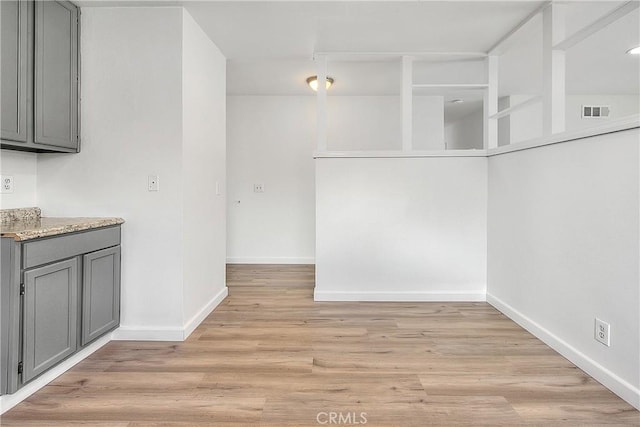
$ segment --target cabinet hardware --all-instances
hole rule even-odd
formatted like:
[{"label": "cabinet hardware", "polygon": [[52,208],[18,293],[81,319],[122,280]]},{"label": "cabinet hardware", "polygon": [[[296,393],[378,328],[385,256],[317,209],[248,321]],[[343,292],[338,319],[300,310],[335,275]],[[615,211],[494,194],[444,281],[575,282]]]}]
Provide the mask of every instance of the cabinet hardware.
[{"label": "cabinet hardware", "polygon": [[23,372],[23,362],[19,362],[18,365],[18,374],[22,374]]},{"label": "cabinet hardware", "polygon": [[25,286],[24,284],[20,284],[20,295],[25,295]]}]

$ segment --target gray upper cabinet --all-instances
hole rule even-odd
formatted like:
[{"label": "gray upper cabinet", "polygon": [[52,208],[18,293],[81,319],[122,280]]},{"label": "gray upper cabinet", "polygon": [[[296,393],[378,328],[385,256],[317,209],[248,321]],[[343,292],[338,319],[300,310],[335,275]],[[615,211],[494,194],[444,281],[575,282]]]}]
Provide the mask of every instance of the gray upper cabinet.
[{"label": "gray upper cabinet", "polygon": [[75,352],[77,347],[78,277],[78,258],[74,258],[45,266],[25,271],[24,276],[25,287],[23,319],[24,325],[23,350],[23,382],[27,382]]},{"label": "gray upper cabinet", "polygon": [[2,148],[42,152],[79,152],[79,39],[78,34],[79,8],[67,1],[1,1],[2,7]]},{"label": "gray upper cabinet", "polygon": [[78,145],[77,125],[78,113],[77,86],[78,78],[77,8],[69,2],[47,1],[37,1],[35,5],[35,79],[34,90],[35,116],[34,120],[35,130],[35,143],[75,149]]},{"label": "gray upper cabinet", "polygon": [[0,5],[1,9],[1,78],[1,139],[27,143],[27,82],[28,78],[27,67],[27,58],[29,53],[27,40],[28,10],[26,2],[10,1],[1,1]]},{"label": "gray upper cabinet", "polygon": [[109,331],[119,326],[120,308],[120,245],[88,254],[83,256],[84,273],[83,282],[82,345],[85,345]]}]

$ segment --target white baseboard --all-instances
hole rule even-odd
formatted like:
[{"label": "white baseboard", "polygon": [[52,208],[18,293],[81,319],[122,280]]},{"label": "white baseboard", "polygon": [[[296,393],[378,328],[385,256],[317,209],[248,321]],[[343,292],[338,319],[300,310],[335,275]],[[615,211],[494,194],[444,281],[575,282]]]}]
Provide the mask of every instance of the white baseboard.
[{"label": "white baseboard", "polygon": [[48,384],[99,349],[111,340],[111,334],[106,334],[75,354],[32,381],[12,394],[0,396],[0,414],[4,413],[18,404]]},{"label": "white baseboard", "polygon": [[455,301],[470,302],[485,301],[485,291],[477,292],[348,292],[344,291],[334,292],[317,291],[317,287],[314,296],[314,301],[351,301],[374,302],[451,302]]},{"label": "white baseboard", "polygon": [[134,326],[121,326],[113,332],[112,340],[133,341],[183,341],[184,335],[184,329],[179,327],[156,327]]},{"label": "white baseboard", "polygon": [[226,262],[229,264],[315,264],[315,257],[227,257]]},{"label": "white baseboard", "polygon": [[182,327],[158,327],[136,326],[121,326],[112,333],[112,340],[133,341],[175,341],[180,342],[185,340],[195,329],[224,299],[228,294],[228,289],[226,286],[194,316]]},{"label": "white baseboard", "polygon": [[227,297],[228,293],[228,289],[226,286],[217,294],[194,316],[186,323],[183,329],[184,331],[183,339],[187,339],[188,337],[207,316]]},{"label": "white baseboard", "polygon": [[552,348],[613,392],[640,411],[640,389],[632,385],[572,346],[568,343],[517,310],[493,295],[487,293],[487,302]]}]

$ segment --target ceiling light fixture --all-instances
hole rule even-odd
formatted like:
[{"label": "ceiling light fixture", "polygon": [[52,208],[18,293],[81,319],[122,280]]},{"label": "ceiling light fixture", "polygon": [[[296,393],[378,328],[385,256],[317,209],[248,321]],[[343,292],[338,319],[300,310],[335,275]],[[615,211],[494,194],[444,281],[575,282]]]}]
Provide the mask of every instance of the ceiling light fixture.
[{"label": "ceiling light fixture", "polygon": [[[311,87],[311,89],[317,92],[318,88],[318,83],[316,74],[315,76],[311,76],[306,79],[307,84]],[[328,90],[334,82],[334,79],[330,77],[326,77],[326,89]]]},{"label": "ceiling light fixture", "polygon": [[449,101],[453,104],[459,104],[464,103],[464,100],[462,99],[454,99],[451,101]]},{"label": "ceiling light fixture", "polygon": [[636,46],[636,47],[630,49],[626,51],[627,54],[636,55],[640,55],[640,46]]}]

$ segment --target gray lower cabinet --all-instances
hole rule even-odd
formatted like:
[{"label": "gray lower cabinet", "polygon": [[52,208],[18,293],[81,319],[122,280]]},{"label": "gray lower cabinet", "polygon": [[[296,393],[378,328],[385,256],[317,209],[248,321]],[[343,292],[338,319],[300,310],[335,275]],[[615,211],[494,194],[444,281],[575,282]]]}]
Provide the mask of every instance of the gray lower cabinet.
[{"label": "gray lower cabinet", "polygon": [[18,241],[8,237],[2,237],[0,256],[1,263],[0,316],[0,394],[11,394],[40,375],[100,337],[118,327],[120,319],[120,271],[121,265],[120,226],[111,226],[85,231],[23,241]]},{"label": "gray lower cabinet", "polygon": [[120,311],[120,247],[118,246],[88,254],[83,257],[84,272],[83,283],[82,344],[85,345],[119,325]]},{"label": "gray lower cabinet", "polygon": [[78,267],[78,260],[74,258],[38,268],[27,270],[24,274],[25,289],[24,296],[23,321],[24,326],[23,330],[22,381],[26,383],[75,352],[77,347]]},{"label": "gray lower cabinet", "polygon": [[1,74],[1,148],[39,152],[79,152],[79,39],[78,35],[79,19],[79,10],[72,2],[64,1],[0,0],[1,18],[0,36],[2,49]]}]

